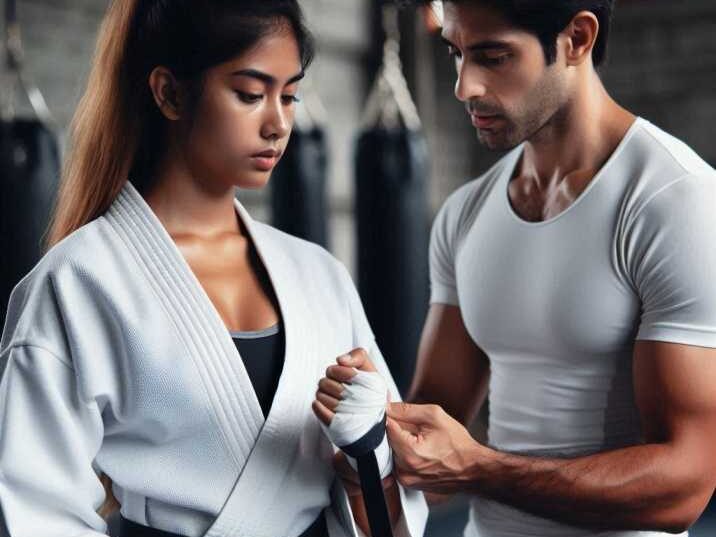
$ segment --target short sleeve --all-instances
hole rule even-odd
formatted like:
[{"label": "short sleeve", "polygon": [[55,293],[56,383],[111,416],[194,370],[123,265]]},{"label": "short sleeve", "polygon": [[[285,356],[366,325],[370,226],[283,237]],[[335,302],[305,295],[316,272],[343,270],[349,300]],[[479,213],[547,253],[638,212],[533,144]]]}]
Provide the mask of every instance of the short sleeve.
[{"label": "short sleeve", "polygon": [[632,280],[641,300],[642,310],[637,339],[669,342],[716,348],[716,176],[710,175],[705,177],[687,176],[668,185],[650,199],[635,219],[628,240],[628,264]]},{"label": "short sleeve", "polygon": [[429,253],[430,283],[430,304],[439,303],[459,306],[455,266],[456,250],[455,246],[457,241],[459,219],[463,189],[459,189],[449,197],[436,216],[431,231]]},{"label": "short sleeve", "polygon": [[101,415],[96,405],[81,401],[77,393],[75,373],[70,365],[43,348],[29,345],[9,347],[0,358],[0,364],[5,364],[0,389],[0,430],[2,434],[0,445],[0,535],[11,537],[36,537],[40,535],[51,537],[92,537],[105,535],[106,523],[96,512],[105,497],[104,489],[93,467],[93,460],[101,445],[103,434]]}]

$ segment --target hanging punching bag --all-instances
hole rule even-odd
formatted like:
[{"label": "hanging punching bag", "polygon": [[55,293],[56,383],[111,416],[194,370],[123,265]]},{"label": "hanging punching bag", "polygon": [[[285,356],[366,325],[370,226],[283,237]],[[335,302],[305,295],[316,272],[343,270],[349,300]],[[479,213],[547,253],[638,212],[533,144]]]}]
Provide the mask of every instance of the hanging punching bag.
[{"label": "hanging punching bag", "polygon": [[419,119],[400,66],[397,24],[397,14],[392,6],[385,6],[384,21],[387,38],[385,46],[383,65],[368,101],[363,127],[358,137],[355,155],[355,178],[356,194],[359,289],[366,313],[383,353],[400,390],[404,394],[409,387],[413,374],[418,343],[427,308],[429,287],[428,266],[429,219],[427,203],[427,184],[429,169],[428,150]]},{"label": "hanging punching bag", "polygon": [[327,218],[328,210],[325,198],[326,170],[327,160],[324,131],[320,128],[316,127],[308,131],[294,130],[281,161],[271,176],[271,199],[272,221],[274,226],[290,234],[311,241],[328,248]]},{"label": "hanging punching bag", "polygon": [[0,327],[4,326],[7,305],[11,291],[23,276],[37,263],[43,252],[43,239],[47,230],[59,180],[60,159],[57,141],[50,127],[51,117],[40,91],[25,79],[21,70],[21,51],[19,30],[16,17],[14,0],[6,0],[6,20],[8,67],[13,80],[17,81],[27,96],[37,117],[33,118],[16,118],[12,101],[14,97],[13,87],[2,88],[5,100],[0,128]]},{"label": "hanging punching bag", "polygon": [[274,226],[288,233],[328,248],[329,239],[327,227],[328,209],[326,198],[327,151],[327,143],[324,129],[316,116],[322,109],[315,95],[303,84],[306,92],[303,102],[297,107],[296,124],[284,154],[271,177],[271,199],[272,221]]}]

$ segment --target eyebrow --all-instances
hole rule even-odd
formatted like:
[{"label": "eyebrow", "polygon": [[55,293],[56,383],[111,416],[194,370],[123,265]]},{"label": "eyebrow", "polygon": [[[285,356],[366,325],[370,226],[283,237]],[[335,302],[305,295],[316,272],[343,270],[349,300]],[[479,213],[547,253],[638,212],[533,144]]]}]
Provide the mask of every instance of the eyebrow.
[{"label": "eyebrow", "polygon": [[[483,51],[486,50],[502,49],[509,48],[510,44],[506,41],[490,40],[478,42],[466,47],[469,52]],[[447,39],[441,35],[441,39],[444,44],[449,47],[457,48],[454,44]]]},{"label": "eyebrow", "polygon": [[[258,70],[252,69],[244,69],[231,73],[232,76],[242,76],[257,79],[269,85],[274,85],[277,83],[277,79],[273,76]],[[302,71],[289,79],[285,85],[289,85],[299,81],[305,76],[305,71]]]}]

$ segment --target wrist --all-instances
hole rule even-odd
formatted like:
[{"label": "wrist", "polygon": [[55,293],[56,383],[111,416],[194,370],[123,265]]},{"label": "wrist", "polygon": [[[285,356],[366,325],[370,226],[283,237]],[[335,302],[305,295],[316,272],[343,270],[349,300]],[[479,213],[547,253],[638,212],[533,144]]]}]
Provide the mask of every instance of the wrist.
[{"label": "wrist", "polygon": [[466,491],[470,493],[479,494],[484,496],[489,494],[489,491],[495,488],[495,480],[499,473],[496,469],[499,465],[499,461],[500,453],[475,441],[474,443],[465,454],[466,469],[464,475],[467,481],[466,486]]}]

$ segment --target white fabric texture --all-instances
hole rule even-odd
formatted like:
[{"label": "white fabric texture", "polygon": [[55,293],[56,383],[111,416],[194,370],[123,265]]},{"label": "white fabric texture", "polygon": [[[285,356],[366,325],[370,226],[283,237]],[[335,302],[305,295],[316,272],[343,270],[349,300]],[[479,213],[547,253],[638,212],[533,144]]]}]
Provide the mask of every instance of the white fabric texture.
[{"label": "white fabric texture", "polygon": [[[334,445],[340,447],[349,445],[361,439],[378,423],[383,420],[385,414],[388,392],[388,388],[382,376],[377,372],[357,371],[349,383],[343,383],[342,398],[335,410],[335,414],[326,432]],[[391,474],[393,468],[392,451],[389,445],[386,433],[380,445],[374,450],[382,479]],[[356,460],[349,456],[347,458],[352,467],[356,468]]]},{"label": "white fabric texture", "polygon": [[[168,233],[132,184],[128,182],[106,213],[59,242],[13,290],[0,346],[0,527],[6,524],[9,537],[91,537],[104,535],[106,524],[95,512],[105,496],[97,472],[110,476],[124,516],[135,522],[190,537],[295,537],[325,511],[331,537],[358,536],[346,495],[332,467],[333,450],[311,409],[316,384],[329,364],[353,348],[365,347],[388,384],[393,398],[399,397],[370,329],[348,272],[327,251],[252,220],[237,201],[236,209],[265,264],[279,303],[286,336],[285,363],[271,410],[265,419],[239,354],[224,323]],[[422,536],[427,510],[421,494],[400,489],[410,537]]]},{"label": "white fabric texture", "polygon": [[[716,172],[684,144],[639,117],[585,191],[564,212],[544,222],[526,222],[513,211],[508,196],[509,183],[522,155],[522,146],[510,152],[486,174],[455,191],[440,210],[433,227],[430,252],[431,302],[458,305],[469,335],[490,359],[490,367],[488,443],[499,451],[568,458],[641,443],[641,428],[633,392],[632,355],[635,340],[655,340],[716,348]],[[647,537],[653,533],[625,532],[599,533],[567,527],[475,497],[467,536],[557,537]]]}]

